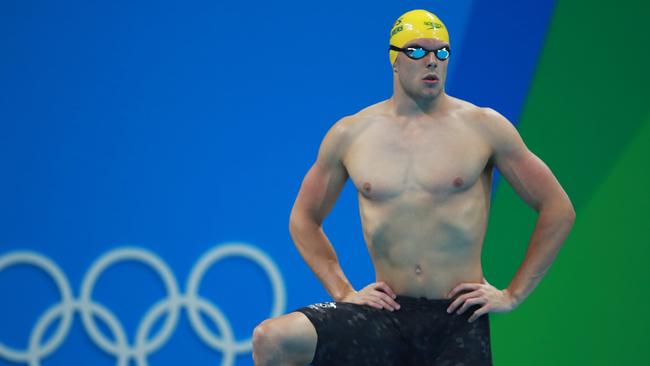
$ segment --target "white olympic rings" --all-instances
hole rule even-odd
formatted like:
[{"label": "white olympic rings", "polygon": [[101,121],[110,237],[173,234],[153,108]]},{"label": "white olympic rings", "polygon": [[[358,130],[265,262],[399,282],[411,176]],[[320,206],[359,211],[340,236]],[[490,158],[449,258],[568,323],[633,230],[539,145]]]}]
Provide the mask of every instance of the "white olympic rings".
[{"label": "white olympic rings", "polygon": [[[92,340],[103,351],[115,357],[118,366],[127,366],[132,358],[138,366],[147,366],[147,356],[158,350],[168,341],[176,327],[181,309],[185,308],[189,316],[190,324],[202,341],[210,347],[221,352],[223,366],[233,365],[237,354],[250,352],[252,348],[251,338],[239,341],[235,339],[230,322],[218,307],[198,293],[201,282],[207,270],[216,262],[230,256],[244,257],[259,265],[270,279],[273,292],[273,302],[270,317],[280,316],[286,309],[286,292],[283,279],[277,266],[270,257],[258,248],[246,243],[226,243],[212,249],[202,256],[192,269],[187,281],[185,295],[181,294],[173,273],[167,264],[154,253],[143,248],[129,247],[116,248],[106,253],[94,262],[84,277],[78,299],[74,298],[69,282],[64,273],[53,261],[34,251],[15,251],[0,256],[0,272],[8,267],[20,264],[30,265],[43,271],[54,280],[61,297],[60,301],[45,311],[38,319],[30,335],[27,349],[21,350],[10,347],[0,341],[0,357],[12,362],[39,366],[42,360],[52,353],[62,344],[71,328],[75,311],[80,314],[84,328]],[[106,307],[92,299],[94,287],[102,273],[111,266],[123,261],[137,261],[151,268],[161,279],[166,290],[166,297],[151,306],[138,326],[133,344],[130,344],[123,326],[116,316]],[[201,313],[213,322],[221,335],[214,334],[201,318]],[[43,340],[46,331],[55,320],[59,320],[57,327],[49,339]],[[113,336],[107,338],[96,324],[97,318],[101,320]],[[150,334],[153,326],[164,315],[164,320],[155,335]]]}]

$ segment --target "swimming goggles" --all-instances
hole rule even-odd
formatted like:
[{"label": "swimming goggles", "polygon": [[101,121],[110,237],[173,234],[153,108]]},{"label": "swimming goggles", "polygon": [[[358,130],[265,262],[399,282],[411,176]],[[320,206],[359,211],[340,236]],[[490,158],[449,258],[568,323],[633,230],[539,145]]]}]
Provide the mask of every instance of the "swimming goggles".
[{"label": "swimming goggles", "polygon": [[438,60],[443,61],[448,59],[451,51],[449,46],[444,46],[437,49],[431,50],[425,48],[418,45],[402,48],[390,44],[389,50],[397,51],[402,52],[411,59],[418,60],[423,58],[431,52],[434,52],[434,54]]}]

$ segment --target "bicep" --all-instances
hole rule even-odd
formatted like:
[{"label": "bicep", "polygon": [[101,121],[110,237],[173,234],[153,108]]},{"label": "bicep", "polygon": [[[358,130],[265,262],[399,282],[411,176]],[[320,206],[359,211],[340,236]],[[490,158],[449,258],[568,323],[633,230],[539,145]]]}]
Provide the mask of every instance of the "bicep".
[{"label": "bicep", "polygon": [[513,188],[518,195],[532,208],[539,211],[544,204],[551,201],[563,193],[558,181],[545,163],[538,157],[525,147],[520,150],[511,151],[495,157],[495,165],[502,175]]},{"label": "bicep", "polygon": [[566,194],[547,165],[526,146],[515,127],[503,117],[497,114],[493,114],[492,133],[495,165],[502,175],[515,191],[529,206],[537,211],[544,205],[556,200],[565,198]]},{"label": "bicep", "polygon": [[295,213],[301,213],[310,219],[320,224],[333,206],[341,191],[348,177],[345,169],[339,161],[332,164],[325,163],[317,160],[309,170],[304,178],[297,196],[293,209]]},{"label": "bicep", "polygon": [[346,144],[346,130],[343,123],[344,119],[335,124],[328,132],[324,138],[319,149],[317,159],[305,176],[302,183],[293,208],[292,216],[308,219],[320,225],[333,206],[341,191],[348,177],[347,171],[343,163],[343,157]]}]

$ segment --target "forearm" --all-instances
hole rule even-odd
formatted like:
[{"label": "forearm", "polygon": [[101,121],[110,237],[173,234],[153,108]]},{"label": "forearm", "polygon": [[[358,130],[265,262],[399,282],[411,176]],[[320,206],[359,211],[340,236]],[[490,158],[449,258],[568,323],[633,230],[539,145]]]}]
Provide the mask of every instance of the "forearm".
[{"label": "forearm", "polygon": [[316,275],[327,291],[334,300],[340,300],[347,294],[355,290],[354,289],[344,274],[339,263],[337,256],[329,240],[322,229],[321,225],[308,219],[301,218],[296,215],[292,215],[290,222],[290,230],[291,236],[300,254]]},{"label": "forearm", "polygon": [[515,301],[515,306],[519,305],[537,286],[555,259],[573,225],[575,214],[570,203],[551,205],[540,209],[536,224],[529,243],[525,258],[511,282],[506,289],[511,295]]}]

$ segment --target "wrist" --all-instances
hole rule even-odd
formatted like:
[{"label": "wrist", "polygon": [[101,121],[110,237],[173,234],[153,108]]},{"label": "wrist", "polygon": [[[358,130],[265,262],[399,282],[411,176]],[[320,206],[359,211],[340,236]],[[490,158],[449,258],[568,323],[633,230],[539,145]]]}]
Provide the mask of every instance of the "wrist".
[{"label": "wrist", "polygon": [[510,300],[512,307],[512,309],[518,307],[521,302],[521,298],[515,293],[510,290],[510,289],[507,288],[503,290],[503,291]]},{"label": "wrist", "polygon": [[336,301],[342,301],[348,297],[349,296],[356,293],[357,291],[352,288],[348,289],[348,290],[340,292],[337,294],[332,296],[332,298]]}]

